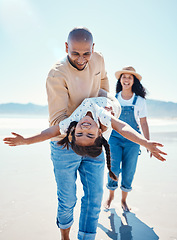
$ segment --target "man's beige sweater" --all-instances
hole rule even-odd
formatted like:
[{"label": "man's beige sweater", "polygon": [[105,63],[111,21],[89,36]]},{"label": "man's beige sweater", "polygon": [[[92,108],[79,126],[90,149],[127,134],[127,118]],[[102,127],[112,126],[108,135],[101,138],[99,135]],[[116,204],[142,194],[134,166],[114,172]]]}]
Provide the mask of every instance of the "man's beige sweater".
[{"label": "man's beige sweater", "polygon": [[[106,71],[105,70],[104,60],[101,54],[94,52],[90,60],[84,69],[80,71],[73,67],[69,62],[67,57],[63,60],[55,64],[49,73],[46,84],[48,98],[49,120],[50,127],[57,124],[72,114],[72,113],[81,103],[85,98],[96,97],[98,96],[99,89],[101,88],[109,92],[109,84]],[[60,136],[60,138],[54,138],[51,140],[59,140],[64,136]]]}]

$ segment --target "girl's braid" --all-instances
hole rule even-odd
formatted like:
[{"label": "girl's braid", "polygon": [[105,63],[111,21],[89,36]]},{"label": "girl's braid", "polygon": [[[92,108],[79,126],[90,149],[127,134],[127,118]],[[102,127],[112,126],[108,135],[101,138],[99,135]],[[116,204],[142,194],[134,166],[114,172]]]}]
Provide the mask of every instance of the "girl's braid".
[{"label": "girl's braid", "polygon": [[118,180],[116,175],[111,171],[111,162],[110,149],[109,145],[106,139],[102,136],[102,143],[105,149],[106,153],[106,157],[107,167],[109,171],[109,175],[112,179],[116,181]]}]

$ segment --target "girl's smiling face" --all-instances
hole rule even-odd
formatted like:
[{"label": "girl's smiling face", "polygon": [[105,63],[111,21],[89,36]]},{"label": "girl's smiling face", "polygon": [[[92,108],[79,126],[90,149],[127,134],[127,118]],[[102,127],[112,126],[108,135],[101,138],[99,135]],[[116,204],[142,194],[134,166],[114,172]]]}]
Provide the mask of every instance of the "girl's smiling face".
[{"label": "girl's smiling face", "polygon": [[89,116],[84,116],[78,123],[75,129],[75,134],[76,144],[80,145],[81,146],[88,146],[93,145],[97,137],[101,135],[101,128],[100,130],[96,122]]},{"label": "girl's smiling face", "polygon": [[125,73],[123,74],[122,75],[120,79],[120,82],[122,86],[123,89],[126,90],[131,89],[134,83],[134,78],[132,74]]}]

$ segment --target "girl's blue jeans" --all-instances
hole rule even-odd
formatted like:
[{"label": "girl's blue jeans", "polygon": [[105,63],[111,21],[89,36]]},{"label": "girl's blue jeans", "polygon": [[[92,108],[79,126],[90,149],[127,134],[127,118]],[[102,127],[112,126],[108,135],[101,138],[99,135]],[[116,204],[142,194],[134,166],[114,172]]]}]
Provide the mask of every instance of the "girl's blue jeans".
[{"label": "girl's blue jeans", "polygon": [[101,206],[103,191],[103,186],[104,166],[105,164],[103,152],[99,157],[93,158],[86,156],[82,157],[74,153],[73,149],[62,149],[62,147],[57,145],[57,141],[51,141],[51,157],[53,164],[54,168],[54,172],[57,185],[58,205],[57,220],[57,224],[59,228],[63,229],[67,229],[72,225],[73,221],[73,211],[76,204],[77,199],[76,194],[76,186],[77,172],[79,172],[81,181],[83,186],[84,194],[81,201],[81,208],[79,224],[78,240],[94,240],[95,238],[99,215]]},{"label": "girl's blue jeans", "polygon": [[[131,191],[132,189],[132,183],[136,169],[137,161],[139,153],[140,147],[139,145],[127,139],[123,138],[123,137],[119,139],[117,136],[117,133],[113,134],[115,133],[113,132],[110,137],[109,141],[111,154],[111,169],[118,177],[121,172],[122,179],[121,177],[121,185],[120,187],[122,191],[127,192]],[[110,190],[115,190],[118,186],[118,182],[111,179],[108,174],[108,181],[107,188]]]}]

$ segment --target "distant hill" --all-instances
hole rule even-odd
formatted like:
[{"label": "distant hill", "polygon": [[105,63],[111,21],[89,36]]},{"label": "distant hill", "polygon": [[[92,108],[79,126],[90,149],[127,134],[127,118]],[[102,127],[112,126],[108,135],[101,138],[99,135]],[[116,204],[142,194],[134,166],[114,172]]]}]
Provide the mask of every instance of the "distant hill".
[{"label": "distant hill", "polygon": [[[3,115],[48,115],[48,108],[47,106],[43,106],[30,103],[26,104],[12,103],[7,103],[5,104],[0,104],[0,114]],[[154,100],[147,99],[148,115],[149,117],[154,118],[177,118],[177,103]]]},{"label": "distant hill", "polygon": [[12,115],[14,114],[19,115],[47,115],[48,113],[48,108],[47,106],[43,106],[30,103],[26,104],[12,103],[7,103],[5,104],[0,104],[0,114],[5,114]]},{"label": "distant hill", "polygon": [[154,118],[177,118],[177,103],[154,100],[147,99],[148,116]]}]

